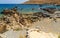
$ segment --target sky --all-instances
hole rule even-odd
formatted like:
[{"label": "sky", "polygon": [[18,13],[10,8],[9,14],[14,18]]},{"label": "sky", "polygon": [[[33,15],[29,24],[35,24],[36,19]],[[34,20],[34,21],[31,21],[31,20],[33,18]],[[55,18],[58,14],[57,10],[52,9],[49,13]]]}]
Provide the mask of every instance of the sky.
[{"label": "sky", "polygon": [[18,4],[22,3],[26,1],[29,1],[27,0],[0,0],[0,4]]}]

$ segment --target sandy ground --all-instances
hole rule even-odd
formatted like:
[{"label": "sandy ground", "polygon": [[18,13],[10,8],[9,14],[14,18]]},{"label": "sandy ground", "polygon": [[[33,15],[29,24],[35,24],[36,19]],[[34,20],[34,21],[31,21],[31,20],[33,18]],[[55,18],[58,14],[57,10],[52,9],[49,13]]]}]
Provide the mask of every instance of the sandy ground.
[{"label": "sandy ground", "polygon": [[31,25],[33,25],[32,28],[33,29],[34,28],[40,29],[39,30],[39,32],[36,31],[36,29],[32,31],[32,29],[30,32],[29,33],[29,37],[32,38],[58,38],[58,36],[60,33],[60,18],[56,18],[56,23],[53,19],[45,18],[40,21],[36,22],[33,24]]},{"label": "sandy ground", "polygon": [[44,32],[37,29],[30,29],[28,33],[30,34],[28,34],[29,36],[27,37],[32,38],[58,38],[58,35],[57,34]]},{"label": "sandy ground", "polygon": [[31,25],[35,25],[32,27],[37,27],[41,30],[47,32],[60,33],[60,18],[57,18],[55,23],[55,21],[52,20],[54,19],[45,18],[43,19],[42,20],[37,22]]},{"label": "sandy ground", "polygon": [[6,38],[20,38],[20,33],[22,35],[26,33],[26,31],[24,30],[20,31],[16,31],[10,30],[2,34],[0,34],[1,37]]},{"label": "sandy ground", "polygon": [[[43,31],[39,33],[38,32],[35,32],[34,31],[32,32],[34,36],[37,36],[38,33],[38,36],[40,38],[39,36],[41,35],[41,36],[45,36],[46,35],[46,36],[48,36],[48,34],[52,34],[52,37],[54,34],[59,34],[60,33],[60,19],[58,17],[55,23],[55,21],[53,21],[53,19],[45,18],[40,21],[39,21],[32,24],[33,26],[31,27],[33,29],[34,28],[40,29],[40,31]],[[13,30],[10,30],[2,34],[0,34],[0,36],[2,36],[3,38],[20,38],[21,33],[22,35],[25,35],[26,32],[26,30],[23,30],[23,31],[13,31]],[[52,34],[53,32],[54,34]],[[30,35],[31,38],[31,35]],[[35,34],[35,33],[37,33]],[[41,38],[43,38],[41,37]],[[31,33],[30,33],[31,34]],[[39,35],[40,34],[40,35]],[[45,35],[44,34],[45,34]],[[47,34],[47,35],[46,34]],[[55,36],[56,37],[56,36]],[[35,37],[34,37],[35,38]]]}]

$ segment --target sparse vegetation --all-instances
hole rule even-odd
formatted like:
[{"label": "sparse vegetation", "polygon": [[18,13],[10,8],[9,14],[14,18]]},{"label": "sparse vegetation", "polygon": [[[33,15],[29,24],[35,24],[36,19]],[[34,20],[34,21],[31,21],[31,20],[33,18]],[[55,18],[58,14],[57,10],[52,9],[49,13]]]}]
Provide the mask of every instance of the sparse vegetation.
[{"label": "sparse vegetation", "polygon": [[24,35],[20,35],[20,38],[26,38],[26,36]]},{"label": "sparse vegetation", "polygon": [[60,35],[57,37],[60,38]]},{"label": "sparse vegetation", "polygon": [[12,29],[15,31],[19,31],[23,29],[21,28]]}]

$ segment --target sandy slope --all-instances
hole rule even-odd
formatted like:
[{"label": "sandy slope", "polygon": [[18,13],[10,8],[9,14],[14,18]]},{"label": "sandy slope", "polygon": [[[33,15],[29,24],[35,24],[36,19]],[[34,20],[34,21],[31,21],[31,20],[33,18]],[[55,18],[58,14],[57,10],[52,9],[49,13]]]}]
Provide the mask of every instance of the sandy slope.
[{"label": "sandy slope", "polygon": [[58,38],[58,35],[57,34],[44,32],[37,29],[30,29],[29,32],[28,36],[29,34],[29,38]]},{"label": "sandy slope", "polygon": [[[39,21],[32,24],[33,26],[31,28],[34,29],[36,27],[38,29],[40,28],[40,32],[33,31],[29,33],[30,37],[32,37],[32,38],[34,37],[35,38],[35,37],[38,37],[38,38],[43,38],[44,36],[45,38],[51,38],[52,37],[52,38],[56,38],[57,37],[55,34],[60,33],[60,19],[58,17],[57,22],[54,22],[53,19],[45,18],[40,21]],[[22,34],[25,34],[26,32],[25,30],[24,31],[17,31],[15,32],[10,30],[10,31],[8,31],[4,33],[2,35],[0,35],[1,36],[5,37],[6,36],[7,38],[19,38],[19,37],[22,32]],[[35,30],[37,30],[35,29]],[[34,37],[34,36],[36,36]],[[38,27],[38,28],[37,27]],[[24,32],[24,33],[23,33]],[[46,36],[45,35],[46,35]],[[41,37],[40,37],[41,36]]]},{"label": "sandy slope", "polygon": [[32,27],[36,27],[37,26],[39,28],[41,28],[39,29],[45,32],[51,32],[56,33],[60,33],[60,19],[57,19],[57,22],[53,21],[53,19],[46,18],[41,21],[37,22],[33,24],[34,26]]}]

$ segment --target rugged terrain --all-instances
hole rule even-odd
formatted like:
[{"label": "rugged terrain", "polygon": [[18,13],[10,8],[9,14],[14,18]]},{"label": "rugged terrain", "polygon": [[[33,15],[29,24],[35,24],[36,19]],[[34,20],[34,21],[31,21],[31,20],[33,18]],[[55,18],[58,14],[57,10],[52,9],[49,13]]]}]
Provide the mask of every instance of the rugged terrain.
[{"label": "rugged terrain", "polygon": [[2,11],[3,16],[0,18],[0,28],[1,26],[0,30],[1,28],[0,33],[1,33],[5,30],[10,30],[11,29],[16,30],[20,30],[25,28],[28,27],[33,26],[30,24],[32,24],[37,21],[40,20],[41,15],[39,14],[41,13],[37,13],[27,14],[20,14],[19,11],[18,13],[16,9],[12,9],[11,11],[11,9],[9,10],[7,9],[6,11],[6,9]]},{"label": "rugged terrain", "polygon": [[[14,37],[14,38],[17,38],[20,35],[20,38],[22,37],[23,34],[23,38],[26,37],[26,33],[27,31],[26,31],[27,29],[34,29],[34,28],[39,29],[41,31],[45,33],[54,33],[53,35],[55,34],[60,34],[60,18],[56,18],[56,20],[54,20],[54,18],[51,18],[48,15],[45,16],[45,15],[42,13],[41,12],[31,13],[31,14],[23,14],[17,11],[17,8],[16,7],[11,9],[6,9],[2,11],[1,14],[3,14],[3,16],[0,18],[0,36],[5,37],[5,36],[9,38],[13,38]],[[44,34],[42,34],[42,37],[43,35],[45,36]],[[50,10],[48,12],[50,12]],[[23,33],[24,33],[24,36]],[[49,34],[46,34],[49,35]],[[11,35],[9,36],[9,35]],[[35,30],[34,30],[35,31]],[[20,34],[19,34],[20,33]],[[22,35],[21,35],[22,34]],[[48,36],[47,37],[48,37]],[[58,36],[57,37],[58,37]]]}]

